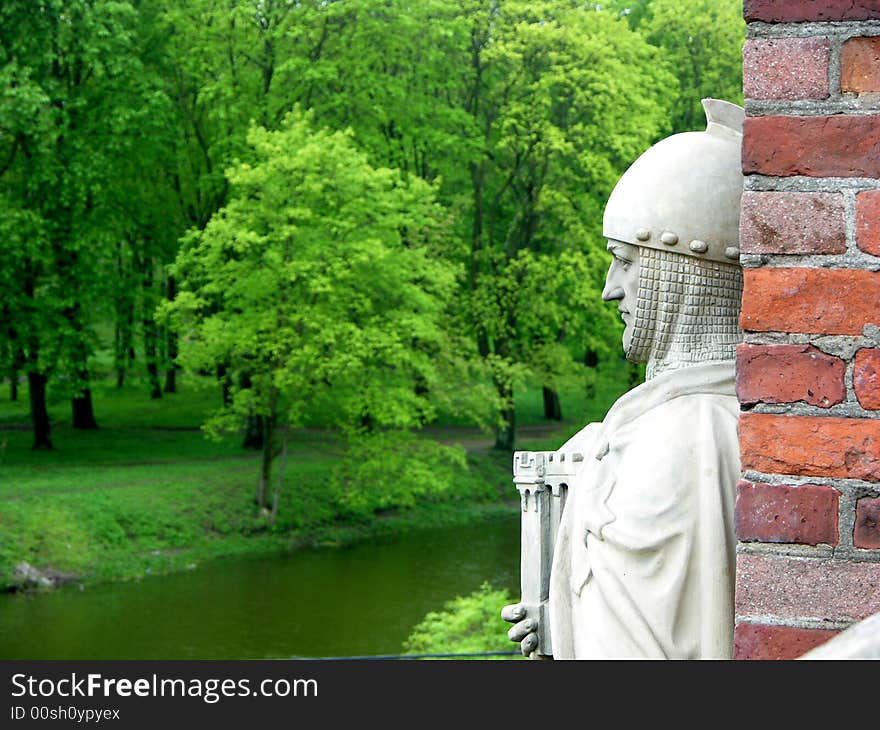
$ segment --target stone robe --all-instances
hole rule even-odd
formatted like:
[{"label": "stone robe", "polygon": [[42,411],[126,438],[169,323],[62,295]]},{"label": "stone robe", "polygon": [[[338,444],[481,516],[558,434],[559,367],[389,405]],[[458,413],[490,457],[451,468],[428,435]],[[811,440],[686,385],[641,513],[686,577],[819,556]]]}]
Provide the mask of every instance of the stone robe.
[{"label": "stone robe", "polygon": [[584,460],[570,487],[551,566],[550,621],[554,658],[731,658],[733,640],[735,555],[734,502],[740,466],[737,430],[739,407],[734,391],[734,366],[732,362],[697,365],[665,372],[620,397],[601,424],[589,424],[561,449],[584,453]]}]

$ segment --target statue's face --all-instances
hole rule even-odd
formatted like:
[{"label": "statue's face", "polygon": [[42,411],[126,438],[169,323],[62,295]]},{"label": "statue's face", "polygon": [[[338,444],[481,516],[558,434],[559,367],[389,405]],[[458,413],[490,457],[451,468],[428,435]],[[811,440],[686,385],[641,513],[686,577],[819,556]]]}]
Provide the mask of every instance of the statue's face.
[{"label": "statue's face", "polygon": [[619,310],[625,325],[623,337],[623,344],[624,352],[628,352],[632,341],[637,299],[639,275],[639,248],[634,245],[609,239],[607,247],[613,258],[606,277],[606,284],[602,294],[603,301],[617,301]]}]

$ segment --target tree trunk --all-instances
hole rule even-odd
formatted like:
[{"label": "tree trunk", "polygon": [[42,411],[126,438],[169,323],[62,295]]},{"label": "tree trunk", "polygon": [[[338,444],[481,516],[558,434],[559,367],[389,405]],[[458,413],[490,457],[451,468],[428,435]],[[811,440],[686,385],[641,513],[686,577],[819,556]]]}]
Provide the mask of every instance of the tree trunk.
[{"label": "tree trunk", "polygon": [[264,432],[263,417],[259,415],[249,414],[245,420],[245,432],[243,442],[243,448],[248,449],[259,450],[263,448],[264,442]]},{"label": "tree trunk", "polygon": [[275,524],[277,517],[279,502],[279,497],[283,482],[283,477],[287,462],[287,450],[289,431],[289,426],[285,425],[282,436],[281,460],[278,466],[276,481],[276,486],[274,492],[271,513],[271,524]]},{"label": "tree trunk", "polygon": [[18,400],[18,381],[19,375],[17,371],[13,371],[10,375],[10,401],[14,402]]},{"label": "tree trunk", "polygon": [[46,388],[47,376],[41,373],[28,371],[29,397],[34,439],[33,449],[53,449],[50,437],[50,424],[46,404]]},{"label": "tree trunk", "polygon": [[563,420],[560,400],[557,392],[549,387],[545,386],[543,388],[544,415],[545,419],[559,421]]},{"label": "tree trunk", "polygon": [[115,325],[114,348],[114,363],[116,371],[116,387],[120,389],[123,388],[126,373],[124,364],[125,360],[125,353],[122,344],[122,329],[118,320]]},{"label": "tree trunk", "polygon": [[142,324],[144,347],[144,357],[150,388],[150,398],[159,400],[162,396],[162,390],[158,372],[158,328],[154,320],[150,315],[155,306],[153,295],[153,288],[154,278],[152,260],[148,254],[142,258],[136,257],[136,266],[141,274],[141,284],[143,297],[142,312]]},{"label": "tree trunk", "polygon": [[[164,390],[165,393],[176,393],[176,373],[178,368],[176,363],[176,359],[178,355],[178,336],[175,331],[168,329],[166,335],[166,340],[168,367],[166,371]],[[176,282],[174,277],[169,277],[167,283],[167,297],[169,301],[173,301],[176,296]]]},{"label": "tree trunk", "polygon": [[[172,363],[166,371],[164,390],[165,393],[176,393],[176,369]],[[170,352],[170,342],[169,344],[169,354]]]},{"label": "tree trunk", "polygon": [[261,466],[257,492],[255,501],[258,507],[262,510],[266,508],[269,485],[271,477],[271,469],[273,456],[272,452],[274,431],[274,422],[272,417],[263,417],[263,444]]},{"label": "tree trunk", "polygon": [[98,427],[94,414],[90,389],[85,387],[78,396],[72,398],[72,416],[74,429],[97,429]]},{"label": "tree trunk", "polygon": [[135,359],[134,342],[134,302],[126,300],[125,311],[117,314],[114,361],[117,375],[116,384],[118,388],[123,388],[127,371],[133,364]]},{"label": "tree trunk", "polygon": [[217,365],[216,372],[216,376],[221,385],[222,395],[222,403],[225,408],[231,405],[231,386],[226,366],[222,363]]},{"label": "tree trunk", "polygon": [[158,336],[157,327],[154,321],[147,319],[143,321],[144,352],[145,356],[146,366],[150,387],[150,398],[159,400],[162,396],[162,390],[158,370],[158,365],[157,342]]},{"label": "tree trunk", "polygon": [[501,421],[496,427],[496,440],[494,449],[510,452],[514,450],[515,442],[515,410],[514,397],[512,385],[508,382],[500,382],[496,380],[496,388],[498,393],[505,403],[501,410]]},{"label": "tree trunk", "polygon": [[82,327],[78,317],[78,306],[75,311],[71,313],[71,321],[76,329],[78,338],[72,350],[76,376],[79,388],[79,392],[72,398],[72,421],[74,429],[97,429],[98,427],[94,414],[91,394],[89,386],[90,380],[90,374],[87,366],[89,357],[87,348],[83,338]]},{"label": "tree trunk", "polygon": [[596,373],[595,368],[597,368],[599,361],[598,355],[595,351],[588,347],[585,352],[584,361],[585,366],[589,369],[586,375],[585,393],[588,400],[595,398],[596,392]]},{"label": "tree trunk", "polygon": [[[245,432],[243,442],[243,448],[258,450],[263,448],[264,442],[264,420],[261,415],[251,412],[247,414],[245,421]],[[251,389],[252,383],[249,374],[245,373],[240,376],[239,386],[242,390]]]}]

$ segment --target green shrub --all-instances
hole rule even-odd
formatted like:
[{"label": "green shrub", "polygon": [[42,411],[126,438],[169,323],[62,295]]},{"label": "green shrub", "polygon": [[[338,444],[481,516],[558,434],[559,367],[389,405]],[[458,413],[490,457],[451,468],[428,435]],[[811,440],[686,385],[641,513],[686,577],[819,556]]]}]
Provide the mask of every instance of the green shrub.
[{"label": "green shrub", "polygon": [[401,508],[410,508],[421,502],[444,500],[465,495],[470,490],[466,475],[468,468],[465,450],[458,446],[447,446],[411,433],[388,431],[355,438],[335,469],[332,480],[337,499],[342,511],[360,517],[366,517],[373,513]]},{"label": "green shrub", "polygon": [[508,624],[500,617],[501,608],[516,601],[508,590],[495,588],[484,582],[478,590],[466,596],[459,596],[446,603],[441,611],[431,611],[414,629],[403,645],[403,652],[412,654],[444,653],[514,652],[517,647],[507,637]]}]

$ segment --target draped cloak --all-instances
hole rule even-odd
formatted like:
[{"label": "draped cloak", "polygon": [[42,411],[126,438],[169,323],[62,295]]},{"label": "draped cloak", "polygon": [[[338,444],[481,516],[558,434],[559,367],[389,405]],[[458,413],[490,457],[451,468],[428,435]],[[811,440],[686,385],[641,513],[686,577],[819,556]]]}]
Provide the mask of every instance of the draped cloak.
[{"label": "draped cloak", "polygon": [[550,623],[554,658],[731,658],[733,640],[735,555],[734,500],[740,468],[737,428],[739,405],[734,393],[734,362],[695,365],[664,372],[622,396],[611,408],[602,423],[585,426],[561,450],[583,452],[584,459],[571,483],[555,547],[550,584]]}]

